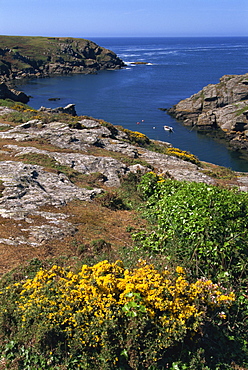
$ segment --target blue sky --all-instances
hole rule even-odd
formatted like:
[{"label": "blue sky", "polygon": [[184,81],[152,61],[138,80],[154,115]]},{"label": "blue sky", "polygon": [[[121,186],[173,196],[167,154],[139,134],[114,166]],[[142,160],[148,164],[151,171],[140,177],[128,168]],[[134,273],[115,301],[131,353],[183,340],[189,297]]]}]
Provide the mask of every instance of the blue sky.
[{"label": "blue sky", "polygon": [[0,0],[0,34],[5,35],[64,36],[88,38],[92,37],[125,36],[163,36],[167,37],[186,36],[248,36],[248,0]]}]

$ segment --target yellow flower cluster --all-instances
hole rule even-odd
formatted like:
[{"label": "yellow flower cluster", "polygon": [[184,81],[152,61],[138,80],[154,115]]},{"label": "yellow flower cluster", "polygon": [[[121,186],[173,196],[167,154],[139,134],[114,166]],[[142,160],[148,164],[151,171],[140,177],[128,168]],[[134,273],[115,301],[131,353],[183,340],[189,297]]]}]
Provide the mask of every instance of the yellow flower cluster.
[{"label": "yellow flower cluster", "polygon": [[23,324],[35,315],[50,322],[51,326],[59,326],[71,337],[79,331],[82,344],[86,344],[86,332],[91,331],[91,345],[88,341],[87,345],[95,346],[102,340],[97,333],[92,329],[93,325],[100,327],[104,322],[113,320],[117,317],[122,317],[124,321],[129,319],[128,314],[132,313],[131,317],[145,317],[163,328],[168,333],[168,338],[175,335],[177,330],[197,330],[207,311],[230,304],[234,299],[234,294],[223,294],[217,285],[208,280],[198,280],[194,283],[188,283],[183,267],[177,267],[174,274],[166,270],[160,272],[151,265],[141,260],[135,269],[125,269],[121,260],[113,263],[103,261],[91,267],[84,265],[79,273],[73,273],[55,265],[49,270],[40,270],[33,279],[29,279],[23,284],[18,307],[22,317]]},{"label": "yellow flower cluster", "polygon": [[37,110],[29,108],[27,109],[26,109],[22,112],[26,113],[30,112],[33,113],[37,112]]},{"label": "yellow flower cluster", "polygon": [[17,104],[13,104],[15,105],[11,107],[12,109],[22,112],[26,109],[25,106],[24,106],[20,104],[16,103]]},{"label": "yellow flower cluster", "polygon": [[127,129],[123,129],[124,132],[127,133],[130,140],[138,143],[142,142],[143,143],[149,143],[149,138],[144,134],[136,131],[132,131]]},{"label": "yellow flower cluster", "polygon": [[198,164],[200,163],[197,157],[190,153],[186,151],[181,150],[177,148],[167,148],[166,150],[166,154],[170,155],[175,156],[186,161],[189,161],[193,163]]}]

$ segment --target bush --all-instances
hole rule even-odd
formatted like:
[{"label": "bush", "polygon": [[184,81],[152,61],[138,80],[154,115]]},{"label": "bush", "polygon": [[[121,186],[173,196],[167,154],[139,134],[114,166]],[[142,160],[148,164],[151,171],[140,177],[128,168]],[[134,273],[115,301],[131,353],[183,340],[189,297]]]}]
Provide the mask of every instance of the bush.
[{"label": "bush", "polygon": [[186,151],[180,150],[182,149],[174,148],[167,148],[165,152],[165,153],[169,155],[174,156],[183,160],[188,161],[195,164],[200,165],[200,162],[198,158],[194,155]]},{"label": "bush", "polygon": [[[205,358],[212,358],[216,365],[210,362],[208,366],[212,369],[228,369],[232,367],[221,365],[224,356],[227,360],[231,352],[235,367],[235,361],[245,366],[248,362],[247,339],[248,311],[247,280],[248,210],[248,194],[234,189],[230,190],[201,183],[191,183],[165,179],[153,173],[149,173],[143,176],[139,189],[147,203],[143,206],[143,214],[150,222],[150,227],[133,235],[137,251],[145,250],[152,255],[156,254],[166,258],[171,265],[180,264],[185,267],[192,277],[198,278],[204,276],[216,282],[221,281],[223,285],[234,290],[237,297],[228,319],[228,325],[220,332],[217,326],[209,325],[204,336],[195,341],[194,346],[184,347],[185,351],[192,354],[192,361],[197,358],[197,353],[205,354]],[[188,368],[196,369],[189,366],[190,361],[188,357]],[[207,367],[199,367],[203,369],[210,369]]]},{"label": "bush", "polygon": [[141,248],[147,248],[155,252],[167,254],[169,260],[173,260],[177,263],[182,263],[193,271],[198,276],[203,274],[215,279],[226,276],[235,280],[245,273],[246,269],[248,238],[248,194],[240,192],[234,189],[230,190],[201,183],[180,182],[173,180],[166,180],[152,173],[147,173],[140,184],[139,189],[147,201],[145,208],[144,215],[150,219],[152,225],[150,231],[144,231],[135,236],[135,240],[140,242]]},{"label": "bush", "polygon": [[218,321],[219,328],[224,325],[229,308],[235,298],[233,293],[222,291],[221,287],[203,278],[190,283],[187,279],[184,269],[178,266],[175,271],[167,269],[161,272],[142,260],[134,269],[126,269],[120,260],[113,263],[103,261],[91,267],[84,265],[78,274],[55,265],[48,270],[40,269],[34,278],[9,285],[1,290],[0,299],[2,309],[0,317],[0,332],[3,352],[9,355],[3,359],[11,363],[13,352],[21,365],[28,358],[35,359],[40,367],[59,364],[67,365],[67,369],[156,369],[160,360],[169,368],[171,351],[184,341],[191,341],[194,337],[203,332],[204,323]]},{"label": "bush", "polygon": [[136,144],[140,146],[145,146],[149,145],[150,141],[150,139],[144,134],[136,131],[132,131],[127,129],[123,129],[123,130],[128,136],[129,141],[133,144]]}]

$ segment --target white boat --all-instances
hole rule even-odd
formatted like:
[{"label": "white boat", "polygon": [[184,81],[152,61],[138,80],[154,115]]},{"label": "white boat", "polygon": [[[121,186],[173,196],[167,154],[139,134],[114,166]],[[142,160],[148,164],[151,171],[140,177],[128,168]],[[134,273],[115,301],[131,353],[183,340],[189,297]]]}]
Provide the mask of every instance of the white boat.
[{"label": "white boat", "polygon": [[170,126],[166,126],[165,124],[164,129],[164,130],[169,132],[173,132],[173,128]]}]

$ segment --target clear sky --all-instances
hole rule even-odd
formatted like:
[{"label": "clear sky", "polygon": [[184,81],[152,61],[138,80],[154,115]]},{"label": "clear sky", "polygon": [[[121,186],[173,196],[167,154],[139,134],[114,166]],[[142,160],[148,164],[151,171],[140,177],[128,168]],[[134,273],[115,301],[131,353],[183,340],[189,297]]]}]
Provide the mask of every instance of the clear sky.
[{"label": "clear sky", "polygon": [[248,36],[248,0],[0,0],[0,34],[5,35],[64,36],[88,38],[92,37],[137,36],[163,36],[167,37],[182,36]]}]

